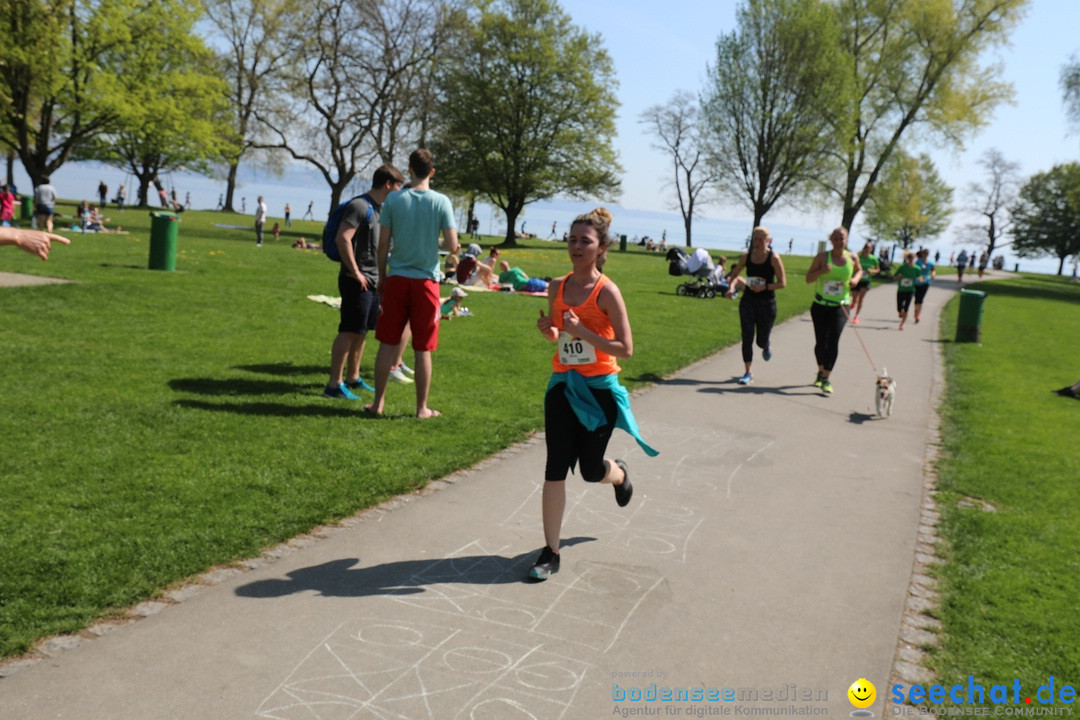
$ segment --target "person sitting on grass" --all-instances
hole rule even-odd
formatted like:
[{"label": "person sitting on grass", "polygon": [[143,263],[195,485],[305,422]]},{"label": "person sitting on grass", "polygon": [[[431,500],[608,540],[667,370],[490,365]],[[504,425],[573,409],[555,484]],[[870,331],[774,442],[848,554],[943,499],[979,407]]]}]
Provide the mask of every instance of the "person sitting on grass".
[{"label": "person sitting on grass", "polygon": [[97,206],[90,206],[88,219],[86,229],[92,231],[105,233],[118,232],[123,228],[119,228],[115,231],[106,227],[106,223],[109,219],[101,215]]},{"label": "person sitting on grass", "polygon": [[457,267],[456,274],[458,285],[474,285],[487,287],[494,283],[495,279],[493,271],[493,265],[487,262],[494,262],[498,255],[498,250],[493,248],[485,262],[480,262],[478,258],[483,249],[476,243],[469,245]]},{"label": "person sitting on grass", "polygon": [[440,315],[442,320],[448,320],[452,317],[465,316],[470,316],[472,315],[467,308],[462,308],[460,305],[462,299],[467,297],[467,293],[460,287],[455,287],[452,291],[450,296],[441,303],[440,310]]},{"label": "person sitting on grass", "polygon": [[457,253],[449,253],[445,260],[443,281],[445,282],[456,276],[456,272],[460,262],[460,260]]},{"label": "person sitting on grass", "polygon": [[509,262],[503,260],[500,264],[501,271],[498,277],[499,285],[510,285],[516,292],[546,293],[548,288],[549,280],[537,278],[531,278],[523,269],[510,266]]}]

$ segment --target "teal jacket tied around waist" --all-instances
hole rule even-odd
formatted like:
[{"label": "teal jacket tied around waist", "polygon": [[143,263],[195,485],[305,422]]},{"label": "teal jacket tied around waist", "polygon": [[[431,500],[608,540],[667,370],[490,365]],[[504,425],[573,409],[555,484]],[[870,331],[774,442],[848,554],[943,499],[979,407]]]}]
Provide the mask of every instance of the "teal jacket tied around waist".
[{"label": "teal jacket tied around waist", "polygon": [[589,389],[610,390],[617,405],[615,426],[630,434],[647,455],[655,456],[660,453],[643,440],[630,406],[629,392],[618,381],[618,376],[614,374],[586,377],[573,370],[553,373],[548,386],[548,390],[561,383],[566,385],[565,394],[577,418],[586,429],[592,431],[606,422],[606,418],[602,409]]}]

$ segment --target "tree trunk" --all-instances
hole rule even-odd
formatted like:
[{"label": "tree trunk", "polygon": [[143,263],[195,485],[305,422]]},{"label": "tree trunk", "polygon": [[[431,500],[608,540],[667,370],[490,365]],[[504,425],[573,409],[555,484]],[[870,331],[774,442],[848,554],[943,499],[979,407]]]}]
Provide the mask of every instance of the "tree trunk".
[{"label": "tree trunk", "polygon": [[765,212],[761,207],[755,205],[754,213],[753,226],[754,228],[762,226]]},{"label": "tree trunk", "polygon": [[1059,265],[1057,273],[1058,276],[1063,276],[1063,271],[1064,265],[1067,255],[1059,255]]},{"label": "tree trunk", "polygon": [[524,207],[524,201],[519,202],[515,199],[509,202],[507,207],[501,208],[505,215],[507,224],[504,242],[500,244],[500,247],[518,247],[515,231],[516,225],[516,220],[520,215]]},{"label": "tree trunk", "polygon": [[227,182],[224,203],[222,210],[228,212],[234,212],[233,203],[237,181],[238,162],[230,162],[228,167]]},{"label": "tree trunk", "polygon": [[137,206],[145,208],[149,206],[149,187],[153,178],[153,174],[141,173],[135,173],[138,182],[137,201]]},{"label": "tree trunk", "polygon": [[9,148],[7,153],[6,164],[6,183],[10,188],[15,186],[13,173],[14,169],[15,150]]}]

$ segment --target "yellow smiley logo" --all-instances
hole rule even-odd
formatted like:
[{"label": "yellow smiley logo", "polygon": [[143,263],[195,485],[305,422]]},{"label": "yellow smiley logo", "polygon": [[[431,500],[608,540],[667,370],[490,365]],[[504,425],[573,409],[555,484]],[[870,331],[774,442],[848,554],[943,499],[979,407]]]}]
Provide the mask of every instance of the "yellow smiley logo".
[{"label": "yellow smiley logo", "polygon": [[849,700],[854,707],[862,709],[866,708],[872,705],[876,699],[876,689],[874,685],[864,678],[860,678],[849,687],[847,695]]}]

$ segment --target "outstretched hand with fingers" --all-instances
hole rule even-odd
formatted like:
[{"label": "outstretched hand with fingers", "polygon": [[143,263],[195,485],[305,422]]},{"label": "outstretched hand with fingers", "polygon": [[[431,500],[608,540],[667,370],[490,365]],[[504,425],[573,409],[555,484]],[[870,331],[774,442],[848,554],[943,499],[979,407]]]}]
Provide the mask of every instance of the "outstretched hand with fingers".
[{"label": "outstretched hand with fingers", "polygon": [[14,245],[28,253],[38,255],[43,260],[47,260],[52,243],[71,244],[68,239],[52,233],[18,228],[0,228],[0,245]]}]

